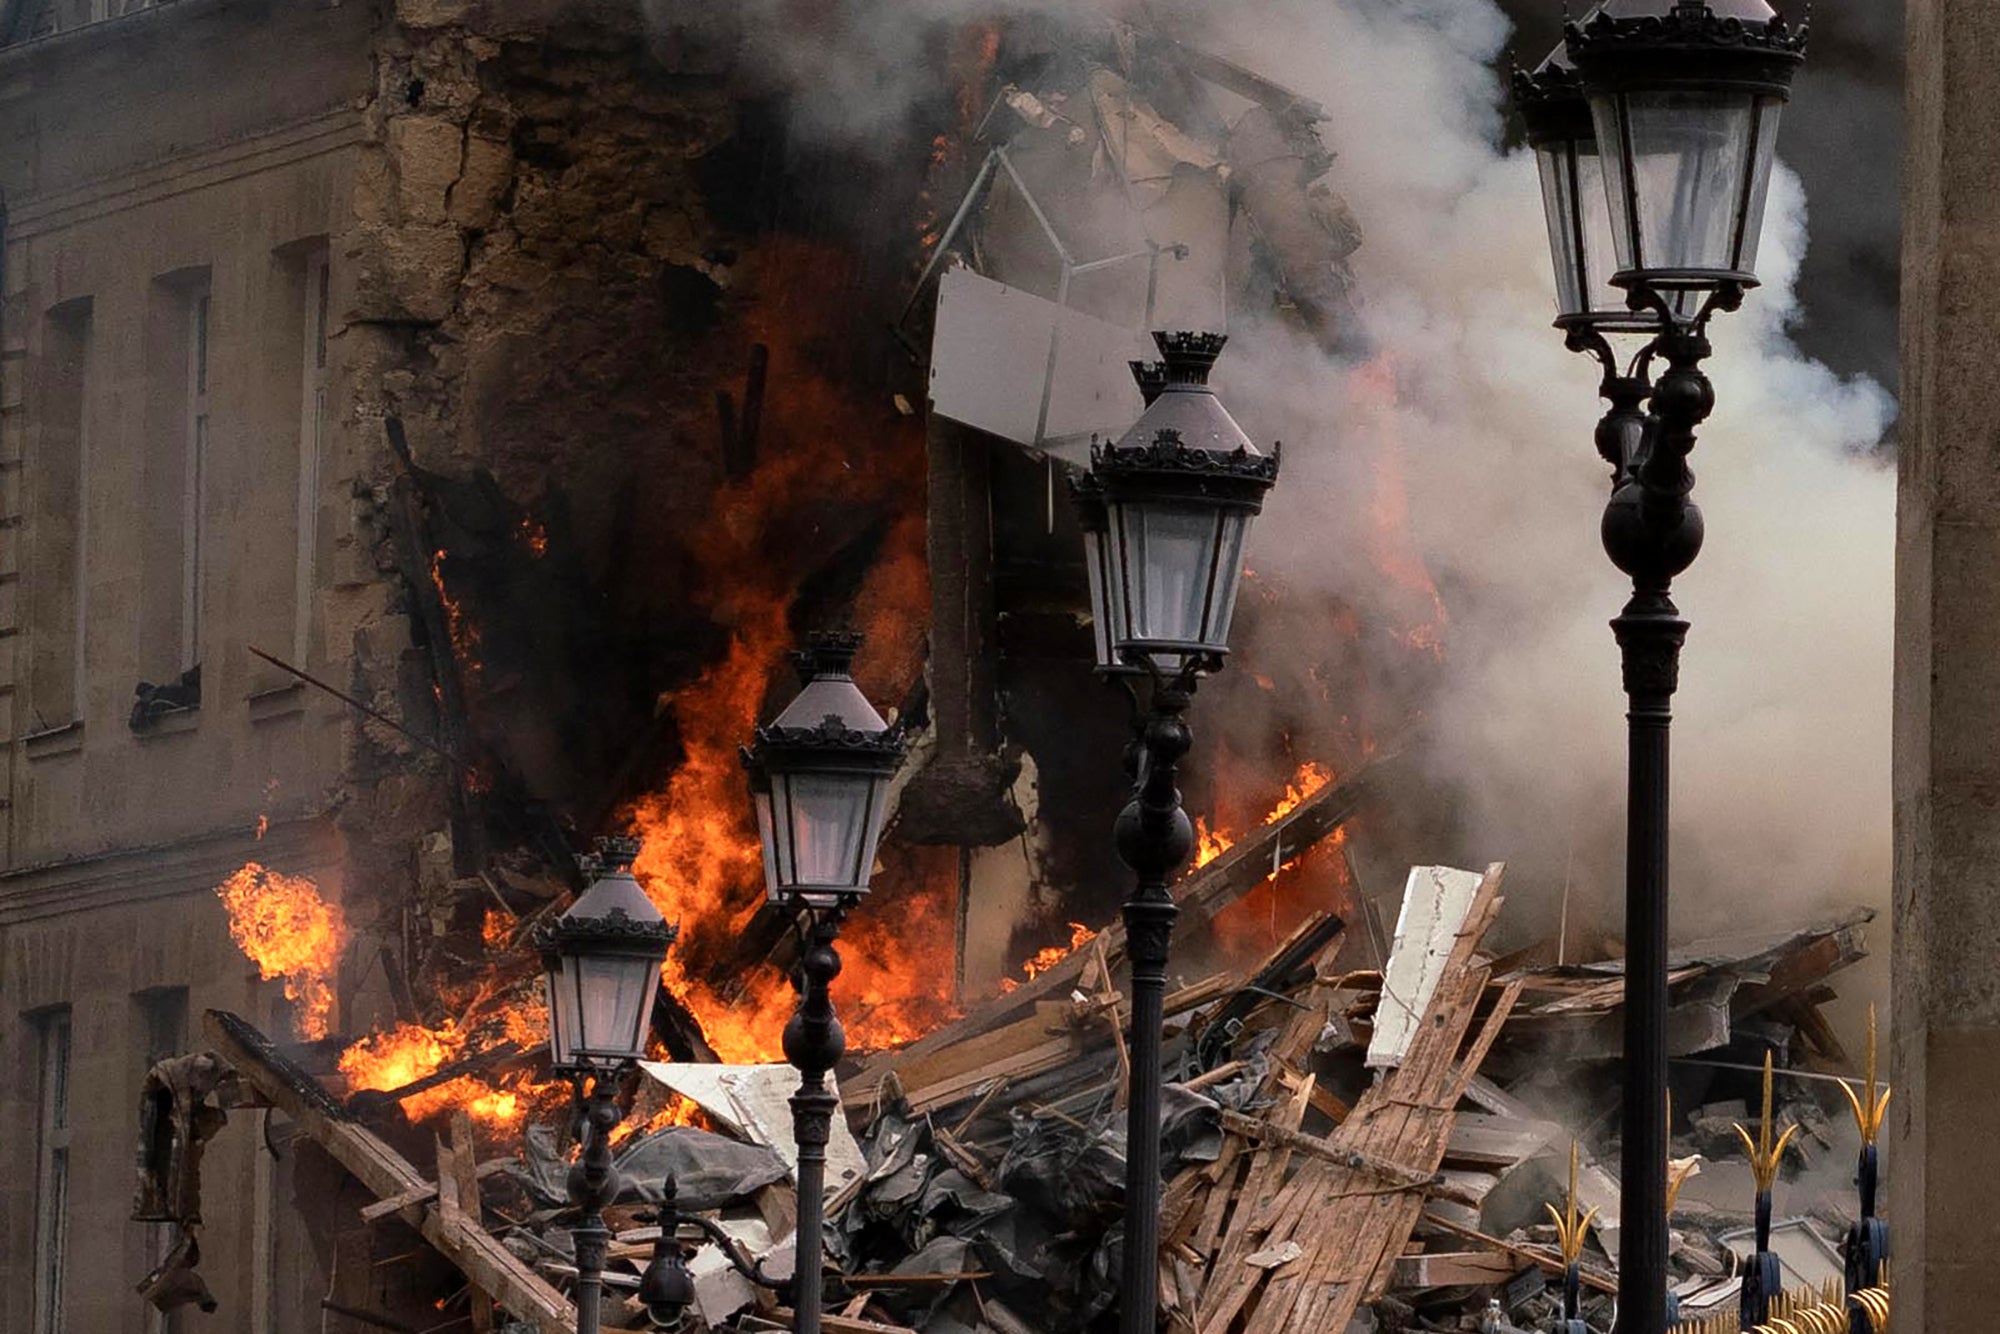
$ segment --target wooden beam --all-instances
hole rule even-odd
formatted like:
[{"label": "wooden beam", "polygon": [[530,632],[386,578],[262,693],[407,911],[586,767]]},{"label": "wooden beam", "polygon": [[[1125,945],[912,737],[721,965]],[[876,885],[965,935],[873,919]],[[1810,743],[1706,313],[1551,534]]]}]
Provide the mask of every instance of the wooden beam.
[{"label": "wooden beam", "polygon": [[[221,1056],[377,1197],[389,1199],[414,1191],[436,1191],[408,1162],[365,1126],[353,1121],[311,1076],[284,1058],[256,1028],[230,1012],[209,1009],[204,1016],[206,1038]],[[398,1211],[427,1241],[502,1307],[543,1334],[575,1334],[575,1308],[559,1292],[510,1253],[495,1237],[461,1217],[448,1224],[440,1206],[419,1202]]]},{"label": "wooden beam", "polygon": [[[1206,920],[1265,880],[1274,848],[1282,843],[1282,854],[1293,858],[1311,849],[1363,807],[1400,770],[1402,751],[1380,755],[1351,775],[1328,784],[1280,820],[1246,834],[1242,841],[1174,887],[1173,894],[1189,921]],[[966,1016],[894,1051],[878,1055],[842,1087],[850,1106],[859,1106],[872,1096],[888,1072],[901,1073],[910,1064],[958,1047],[977,1035],[987,1033],[1031,1013],[1036,1002],[1074,990],[1087,965],[1095,965],[1096,951],[1078,950],[1010,993],[971,1010]],[[1114,968],[1123,958],[1124,934],[1122,923],[1112,922],[1100,934],[1105,957]]]},{"label": "wooden beam", "polygon": [[[438,1197],[439,1189],[436,1183],[426,1182],[416,1188],[365,1206],[359,1212],[364,1221],[371,1222],[399,1213],[413,1205],[426,1203]],[[506,1169],[507,1160],[496,1159],[476,1164],[473,1170],[476,1177],[482,1179]]]},{"label": "wooden beam", "polygon": [[[483,1229],[483,1210],[469,1113],[463,1108],[455,1108],[451,1116],[448,1160],[441,1156],[438,1165],[441,1211],[444,1203],[447,1178],[461,1219],[475,1228]],[[469,1297],[474,1334],[495,1334],[494,1302],[484,1289],[474,1282]]]},{"label": "wooden beam", "polygon": [[[1360,1153],[1365,1167],[1308,1157],[1254,1220],[1269,1223],[1256,1245],[1268,1250],[1296,1241],[1301,1249],[1295,1258],[1269,1270],[1247,1264],[1228,1249],[1213,1268],[1201,1305],[1200,1334],[1225,1334],[1241,1318],[1246,1334],[1345,1328],[1355,1309],[1387,1286],[1396,1258],[1422,1211],[1422,1192],[1400,1183],[1384,1184],[1377,1165],[1390,1162],[1422,1177],[1438,1171],[1448,1139],[1454,1104],[1498,1026],[1491,1017],[1462,1064],[1459,1054],[1490,975],[1476,951],[1500,909],[1501,865],[1489,866],[1459,929],[1402,1062],[1364,1092],[1348,1118],[1328,1139],[1336,1153]],[[1492,1016],[1504,1022],[1504,1007]]]},{"label": "wooden beam", "polygon": [[1398,1289],[1420,1289],[1497,1284],[1507,1282],[1523,1266],[1512,1256],[1501,1249],[1400,1256],[1394,1262],[1392,1285]]},{"label": "wooden beam", "polygon": [[[1557,1252],[1544,1248],[1515,1244],[1454,1222],[1435,1214],[1425,1213],[1422,1223],[1470,1241],[1476,1241],[1539,1267],[1549,1274],[1559,1276],[1566,1272],[1566,1264]],[[1616,1282],[1588,1269],[1580,1269],[1580,1278],[1583,1285],[1601,1292],[1614,1293],[1618,1291]]]}]

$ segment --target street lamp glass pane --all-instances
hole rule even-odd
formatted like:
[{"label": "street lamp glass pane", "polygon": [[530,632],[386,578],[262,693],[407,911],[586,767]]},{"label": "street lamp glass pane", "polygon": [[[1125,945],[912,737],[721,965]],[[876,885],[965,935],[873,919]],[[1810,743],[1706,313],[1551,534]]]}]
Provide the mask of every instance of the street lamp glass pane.
[{"label": "street lamp glass pane", "polygon": [[1174,503],[1159,503],[1140,506],[1120,506],[1126,516],[1128,577],[1136,578],[1134,639],[1154,642],[1201,643],[1211,603],[1219,537],[1217,511],[1211,507]]},{"label": "street lamp glass pane", "polygon": [[1217,515],[1221,541],[1214,573],[1215,596],[1205,633],[1206,642],[1219,647],[1227,644],[1242,573],[1243,555],[1251,514],[1244,510],[1224,510]]},{"label": "street lamp glass pane", "polygon": [[864,886],[867,868],[859,866],[861,850],[868,828],[871,781],[867,774],[798,773],[776,780],[784,785],[792,856],[793,883],[802,886]]},{"label": "street lamp glass pane", "polygon": [[579,973],[582,1008],[582,1035],[585,1052],[595,1056],[640,1058],[644,1055],[644,1035],[647,1018],[645,1002],[650,998],[651,962],[645,958],[626,955],[609,955],[597,957],[574,957],[567,962]]},{"label": "street lamp glass pane", "polygon": [[1757,123],[1753,154],[1749,166],[1748,193],[1744,227],[1740,242],[1741,252],[1737,267],[1746,272],[1755,272],[1772,169],[1775,161],[1775,148],[1784,101],[1774,95],[1757,99],[1756,110]]},{"label": "street lamp glass pane", "polygon": [[1590,100],[1600,143],[1618,149],[1606,155],[1608,202],[1615,226],[1619,268],[1639,271],[1688,270],[1722,273],[1736,269],[1746,167],[1752,155],[1753,105],[1747,94],[1698,90],[1639,90]]},{"label": "street lamp glass pane", "polygon": [[1609,285],[1616,254],[1604,178],[1604,165],[1592,140],[1557,140],[1536,149],[1557,288],[1558,315],[1572,315],[1605,311],[1622,312],[1626,307],[1624,294]]},{"label": "street lamp glass pane", "polygon": [[1085,562],[1093,624],[1095,662],[1100,667],[1118,666],[1113,640],[1116,619],[1113,608],[1107,604],[1106,593],[1114,586],[1107,581],[1104,568],[1105,542],[1103,533],[1086,529],[1083,534]]},{"label": "street lamp glass pane", "polygon": [[1544,209],[1555,276],[1558,314],[1570,314],[1583,312],[1583,257],[1580,252],[1577,213],[1578,187],[1574,141],[1560,140],[1535,149],[1542,188]]},{"label": "street lamp glass pane", "polygon": [[753,791],[753,801],[758,827],[768,899],[775,902],[782,898],[782,883],[778,868],[778,856],[772,812],[772,799],[769,792]]},{"label": "street lamp glass pane", "polygon": [[577,974],[562,967],[563,961],[559,960],[557,967],[546,974],[547,998],[550,1017],[550,1047],[552,1064],[561,1067],[571,1064],[579,1043],[577,1024],[582,1008],[576,989]]}]

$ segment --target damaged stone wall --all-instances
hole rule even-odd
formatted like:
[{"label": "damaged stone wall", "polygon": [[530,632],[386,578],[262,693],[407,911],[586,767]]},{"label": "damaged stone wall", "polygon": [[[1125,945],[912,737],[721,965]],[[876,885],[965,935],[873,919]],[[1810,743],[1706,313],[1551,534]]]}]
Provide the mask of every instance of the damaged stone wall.
[{"label": "damaged stone wall", "polygon": [[[545,869],[562,843],[603,831],[620,801],[672,770],[680,740],[661,698],[716,665],[738,633],[732,598],[714,594],[719,546],[761,565],[778,534],[810,530],[816,544],[744,580],[791,602],[791,621],[815,622],[855,603],[905,602],[888,699],[900,699],[921,662],[922,435],[892,404],[920,393],[919,372],[836,327],[897,294],[901,276],[851,242],[793,224],[842,211],[825,203],[839,164],[802,169],[766,123],[771,91],[750,86],[728,40],[707,46],[650,33],[636,5],[406,3],[381,27],[350,225],[334,244],[343,403],[349,406],[357,503],[369,511],[377,585],[350,590],[355,695],[426,737],[454,738],[453,692],[439,683],[438,625],[470,685],[461,745],[480,774],[463,783],[451,764],[374,722],[359,726],[344,817],[358,884],[381,885],[375,930],[392,939],[414,871],[421,900],[448,903],[450,881],[483,868],[480,823],[539,829]],[[753,460],[731,456],[724,386],[742,402],[744,451],[757,448],[748,402],[767,369],[780,403],[764,411],[765,451],[802,494],[739,521],[718,489],[744,480]],[[427,552],[417,552],[397,495],[415,476],[428,498]],[[829,466],[847,489],[801,487],[796,481]],[[423,563],[446,605],[427,625]],[[393,425],[408,443],[406,461],[387,442]],[[783,676],[775,644],[764,666]]]}]

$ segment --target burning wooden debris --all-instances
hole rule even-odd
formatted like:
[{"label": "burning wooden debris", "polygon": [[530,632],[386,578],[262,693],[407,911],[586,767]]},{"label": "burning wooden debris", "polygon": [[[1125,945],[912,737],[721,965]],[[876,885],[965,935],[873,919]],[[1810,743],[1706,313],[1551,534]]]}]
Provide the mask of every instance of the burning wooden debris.
[{"label": "burning wooden debris", "polygon": [[[1619,1076],[1588,1035],[1615,1018],[1621,995],[1616,958],[1545,964],[1488,947],[1503,905],[1499,865],[1478,873],[1423,866],[1411,872],[1388,956],[1322,911],[1248,964],[1180,982],[1169,998],[1160,1307],[1169,1329],[1190,1334],[1274,1334],[1287,1330],[1548,1329],[1573,1265],[1576,1318],[1587,1331],[1608,1328],[1617,1252],[1616,1146],[1603,1139]],[[1014,990],[914,1042],[849,1062],[828,1179],[827,1329],[861,1334],[1044,1334],[1090,1328],[1109,1313],[1122,1238],[1122,1097],[1128,1070],[1122,931],[1112,925]],[[342,1183],[313,1212],[336,1259],[326,1310],[342,1329],[439,1329],[437,1312],[477,1330],[570,1330],[573,1265],[565,1135],[535,1124],[519,1143],[476,1132],[466,1106],[422,1097],[481,1062],[523,1059],[514,1047],[475,1053],[381,1094],[346,1098],[337,1041],[279,1047],[236,1015],[208,1015],[209,1053],[168,1063],[149,1084],[140,1213],[182,1222],[191,1244],[148,1282],[162,1308],[207,1296],[196,1272],[200,1149],[230,1109],[266,1107],[296,1126],[295,1150],[325,1155]],[[1692,1096],[1677,1121],[1682,1168],[1672,1261],[1684,1329],[1750,1328],[1743,1274],[1756,1271],[1769,1317],[1818,1309],[1843,1277],[1842,1235],[1872,1216],[1872,1204],[1818,1184],[1814,1165],[1851,1148],[1836,1125],[1846,1059],[1819,1010],[1830,974],[1862,957],[1864,913],[1816,928],[1687,948],[1673,962],[1676,1009],[1701,1012],[1674,1083]],[[783,1282],[794,1266],[788,1065],[646,1064],[630,1084],[606,1291],[610,1327],[647,1328],[639,1276],[662,1243],[693,1250],[691,1329],[787,1329]],[[1284,828],[1251,835],[1186,879],[1176,893],[1195,922],[1262,880],[1273,840],[1325,838],[1367,785],[1333,783],[1298,804]],[[706,1230],[660,1241],[661,1201],[698,1213],[779,1288],[750,1284]],[[1849,1103],[1864,1136],[1885,1095],[1872,1085]],[[413,1248],[444,1263],[404,1273],[376,1261]],[[1756,1162],[1743,1159],[1736,1123],[1763,1124]],[[1774,1224],[1768,1192],[1785,1171],[1798,1172]],[[1733,1092],[1771,1089],[1761,1119]]]}]

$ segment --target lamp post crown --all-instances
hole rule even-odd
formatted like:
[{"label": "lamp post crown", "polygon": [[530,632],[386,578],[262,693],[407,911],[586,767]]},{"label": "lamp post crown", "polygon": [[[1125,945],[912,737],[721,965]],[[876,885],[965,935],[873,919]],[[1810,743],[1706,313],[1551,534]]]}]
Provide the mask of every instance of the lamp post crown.
[{"label": "lamp post crown", "polygon": [[819,679],[852,680],[852,662],[858,653],[864,638],[859,633],[851,631],[817,631],[809,634],[805,647],[793,651],[792,660],[802,680],[808,683]]},{"label": "lamp post crown", "polygon": [[1170,430],[1191,449],[1224,454],[1258,451],[1208,384],[1209,373],[1227,341],[1225,334],[1193,331],[1155,331],[1152,336],[1163,358],[1158,362],[1130,363],[1146,405],[1138,420],[1117,439],[1117,450],[1154,443]]},{"label": "lamp post crown", "polygon": [[1168,368],[1165,362],[1152,362],[1133,360],[1128,363],[1142,396],[1142,402],[1145,407],[1151,407],[1164,391],[1168,382]]},{"label": "lamp post crown", "polygon": [[1568,60],[1582,68],[1585,80],[1639,78],[1690,84],[1754,81],[1784,92],[1806,51],[1810,21],[1793,26],[1765,0],[1672,0],[1609,0],[1584,18],[1564,25],[1564,45]]},{"label": "lamp post crown", "polygon": [[1206,387],[1208,376],[1228,339],[1226,334],[1190,331],[1155,331],[1153,337],[1164,359],[1165,370],[1169,384]]}]

